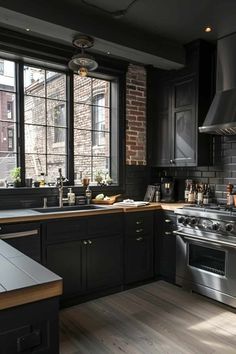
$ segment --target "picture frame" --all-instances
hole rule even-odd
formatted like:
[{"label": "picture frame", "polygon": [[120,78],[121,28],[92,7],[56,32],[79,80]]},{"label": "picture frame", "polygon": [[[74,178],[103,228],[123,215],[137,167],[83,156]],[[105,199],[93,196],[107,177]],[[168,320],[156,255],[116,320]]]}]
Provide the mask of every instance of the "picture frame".
[{"label": "picture frame", "polygon": [[156,187],[155,185],[148,185],[147,188],[144,198],[144,201],[151,202],[155,201],[154,200],[155,195]]}]

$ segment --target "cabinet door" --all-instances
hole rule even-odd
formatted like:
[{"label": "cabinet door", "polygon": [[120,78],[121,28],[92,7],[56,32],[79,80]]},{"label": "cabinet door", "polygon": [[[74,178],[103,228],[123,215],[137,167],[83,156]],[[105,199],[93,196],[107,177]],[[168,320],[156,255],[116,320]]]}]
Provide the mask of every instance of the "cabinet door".
[{"label": "cabinet door", "polygon": [[81,241],[75,241],[69,242],[49,245],[47,247],[47,267],[54,272],[63,278],[63,298],[67,298],[80,293],[83,291],[83,278],[82,273],[83,269],[82,265],[83,261],[83,247],[85,247]]},{"label": "cabinet door", "polygon": [[172,90],[172,130],[173,134],[172,159],[174,165],[179,166],[195,165],[196,163],[197,146],[196,142],[197,130],[196,109],[195,108],[196,104],[195,91],[195,81],[194,77],[190,77],[174,83]]},{"label": "cabinet door", "polygon": [[88,291],[90,291],[101,288],[107,288],[122,285],[123,261],[122,257],[123,251],[123,244],[121,235],[113,235],[115,236],[100,237],[89,240],[86,249],[86,287]]},{"label": "cabinet door", "polygon": [[153,237],[142,236],[138,236],[134,238],[127,238],[125,242],[125,284],[141,281],[148,279],[153,277]]},{"label": "cabinet door", "polygon": [[152,148],[153,152],[152,156],[152,162],[153,166],[169,166],[171,157],[171,141],[170,136],[171,138],[170,131],[171,128],[170,123],[170,89],[168,84],[163,84],[160,90],[157,90],[157,115],[154,120],[153,124],[153,128],[152,135],[153,133],[152,144]]},{"label": "cabinet door", "polygon": [[156,222],[156,228],[155,251],[155,274],[160,277],[172,283],[175,283],[176,263],[176,238],[173,234],[173,231],[176,227],[176,216],[172,213],[166,213],[158,212]]}]

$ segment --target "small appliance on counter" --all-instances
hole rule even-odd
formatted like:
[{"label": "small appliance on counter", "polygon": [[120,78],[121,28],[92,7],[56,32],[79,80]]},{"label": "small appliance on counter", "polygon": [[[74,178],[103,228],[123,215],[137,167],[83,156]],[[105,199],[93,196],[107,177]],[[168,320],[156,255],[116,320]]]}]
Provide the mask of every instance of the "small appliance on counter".
[{"label": "small appliance on counter", "polygon": [[161,202],[174,202],[175,200],[175,182],[173,178],[171,177],[166,176],[161,178]]}]

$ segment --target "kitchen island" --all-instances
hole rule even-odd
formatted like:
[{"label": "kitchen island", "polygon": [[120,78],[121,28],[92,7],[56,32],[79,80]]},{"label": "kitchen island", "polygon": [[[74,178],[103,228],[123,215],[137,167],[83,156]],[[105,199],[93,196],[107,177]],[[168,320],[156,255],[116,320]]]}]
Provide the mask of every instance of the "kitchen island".
[{"label": "kitchen island", "polygon": [[4,354],[9,354],[25,352],[28,353],[35,352],[55,354],[59,352],[58,323],[59,303],[58,299],[62,292],[62,279],[44,267],[9,245],[0,239],[0,308],[1,312],[0,321],[0,347]]}]

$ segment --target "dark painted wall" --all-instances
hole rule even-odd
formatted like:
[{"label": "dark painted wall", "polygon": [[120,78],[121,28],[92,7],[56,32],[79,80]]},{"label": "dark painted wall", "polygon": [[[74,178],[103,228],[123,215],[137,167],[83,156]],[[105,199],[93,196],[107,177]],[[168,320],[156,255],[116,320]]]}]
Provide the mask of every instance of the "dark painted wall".
[{"label": "dark painted wall", "polygon": [[213,151],[214,150],[213,166],[203,166],[191,168],[152,168],[151,173],[151,180],[153,184],[166,170],[167,175],[173,176],[176,180],[179,188],[177,199],[181,200],[183,197],[184,180],[188,178],[198,182],[209,183],[211,187],[215,201],[219,203],[225,203],[226,199],[226,187],[228,183],[234,184],[236,189],[236,136],[214,137]]},{"label": "dark painted wall", "polygon": [[126,165],[126,169],[125,190],[125,197],[140,201],[144,199],[145,192],[150,180],[150,171],[148,167],[146,166],[130,165]]}]

